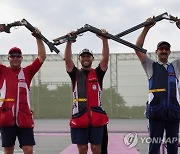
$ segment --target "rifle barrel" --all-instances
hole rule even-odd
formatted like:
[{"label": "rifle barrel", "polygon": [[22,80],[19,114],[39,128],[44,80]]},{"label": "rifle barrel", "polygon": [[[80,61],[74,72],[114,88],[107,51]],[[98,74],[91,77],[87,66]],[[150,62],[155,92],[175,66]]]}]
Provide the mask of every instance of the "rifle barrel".
[{"label": "rifle barrel", "polygon": [[[55,47],[53,43],[49,41],[46,37],[41,34],[39,34],[40,39],[42,39],[48,46],[51,52],[55,51],[58,55],[59,54],[64,60],[64,57],[62,53],[60,53],[60,51]],[[32,32],[36,31],[35,30],[35,27],[30,24],[26,19],[22,19],[21,22],[24,26]]]},{"label": "rifle barrel", "polygon": [[129,42],[119,38],[119,37],[113,35],[109,33],[101,33],[103,32],[99,29],[90,25],[88,25],[89,29],[89,31],[101,36],[106,38],[111,39],[122,44],[134,49],[144,53],[148,52],[146,51],[148,50],[139,47]]},{"label": "rifle barrel", "polygon": [[135,26],[120,33],[114,36],[118,37],[121,37],[130,33],[143,27],[153,23],[154,22],[156,22],[166,18],[168,14],[167,13],[166,11],[165,13],[164,13],[153,18],[151,22],[146,22],[146,21],[139,24]]}]

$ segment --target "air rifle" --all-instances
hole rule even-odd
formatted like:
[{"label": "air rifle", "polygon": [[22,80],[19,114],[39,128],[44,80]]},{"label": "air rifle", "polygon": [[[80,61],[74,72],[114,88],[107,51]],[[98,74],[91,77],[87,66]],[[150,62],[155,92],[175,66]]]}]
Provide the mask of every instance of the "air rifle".
[{"label": "air rifle", "polygon": [[147,52],[147,50],[139,47],[129,42],[119,38],[109,33],[101,33],[103,32],[99,29],[90,25],[87,24],[85,25],[89,27],[89,31],[98,35],[106,38],[111,39],[122,44],[134,49],[142,52],[145,53]]},{"label": "air rifle", "polygon": [[[63,54],[55,47],[53,43],[49,41],[46,37],[41,34],[40,33],[38,37],[45,42],[48,46],[51,52],[55,51],[55,52],[61,56],[63,58],[64,58]],[[34,32],[35,28],[35,27],[30,24],[26,19],[22,19],[21,22],[21,24],[25,26],[26,28],[32,32]]]},{"label": "air rifle", "polygon": [[144,49],[136,46],[133,44],[129,42],[119,38],[109,33],[104,33],[99,29],[88,24],[85,24],[84,27],[82,27],[71,34],[71,36],[67,35],[62,36],[55,39],[53,39],[54,43],[54,45],[59,45],[66,42],[70,40],[71,41],[75,41],[78,35],[83,33],[89,31],[98,35],[104,37],[108,39],[111,39],[122,44],[132,48],[134,49],[142,52],[145,53],[148,51]]},{"label": "air rifle", "polygon": [[[0,32],[3,32],[10,33],[10,28],[13,27],[20,26],[24,26],[29,30],[32,32],[34,32],[35,28],[35,27],[30,24],[26,19],[22,19],[21,21],[16,21],[12,23],[8,24],[0,24]],[[64,60],[64,57],[62,53],[55,47],[53,43],[49,41],[46,37],[41,34],[39,34],[38,37],[45,42],[48,46],[51,52],[55,51],[58,55],[59,54]]]},{"label": "air rifle", "polygon": [[147,22],[147,21],[141,23],[137,25],[122,32],[114,36],[119,37],[121,37],[130,33],[143,27],[151,24],[155,22],[161,21],[161,20],[165,19],[176,22],[177,27],[180,29],[180,20],[178,18],[171,15],[167,15],[169,14],[166,12],[164,13],[159,15],[152,18],[151,22]]}]

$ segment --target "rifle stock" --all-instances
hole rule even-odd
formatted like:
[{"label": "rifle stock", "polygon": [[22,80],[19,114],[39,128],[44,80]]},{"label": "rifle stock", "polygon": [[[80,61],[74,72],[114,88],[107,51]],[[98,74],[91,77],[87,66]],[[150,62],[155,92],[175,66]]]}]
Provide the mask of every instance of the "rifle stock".
[{"label": "rifle stock", "polygon": [[3,32],[10,33],[10,28],[18,26],[22,26],[22,25],[20,21],[15,21],[15,22],[7,24],[0,24],[0,32]]}]

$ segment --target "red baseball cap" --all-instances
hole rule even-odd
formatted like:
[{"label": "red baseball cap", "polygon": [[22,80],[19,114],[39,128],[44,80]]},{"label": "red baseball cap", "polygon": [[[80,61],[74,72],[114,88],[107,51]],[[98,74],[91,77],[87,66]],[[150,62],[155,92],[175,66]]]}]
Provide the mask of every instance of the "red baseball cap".
[{"label": "red baseball cap", "polygon": [[17,47],[14,47],[10,49],[8,53],[9,54],[18,54],[22,55],[21,49]]}]

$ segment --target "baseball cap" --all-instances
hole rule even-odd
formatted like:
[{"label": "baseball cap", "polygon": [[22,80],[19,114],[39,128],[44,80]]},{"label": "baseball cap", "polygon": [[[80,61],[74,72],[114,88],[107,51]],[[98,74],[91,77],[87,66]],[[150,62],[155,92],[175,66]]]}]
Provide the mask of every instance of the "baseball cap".
[{"label": "baseball cap", "polygon": [[169,46],[169,49],[171,47],[170,43],[169,43],[166,41],[162,41],[157,44],[157,49],[163,44],[165,44]]},{"label": "baseball cap", "polygon": [[9,51],[8,53],[9,55],[12,54],[10,55],[14,54],[18,54],[22,55],[21,49],[17,47],[12,47]]},{"label": "baseball cap", "polygon": [[92,50],[91,52],[90,50],[86,48],[84,49],[79,53],[79,58],[82,54],[87,53],[93,56]]}]

